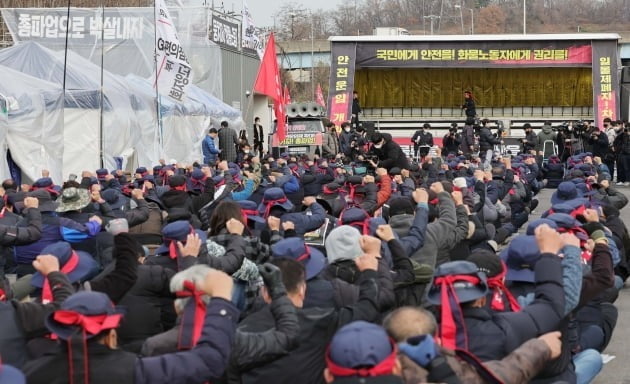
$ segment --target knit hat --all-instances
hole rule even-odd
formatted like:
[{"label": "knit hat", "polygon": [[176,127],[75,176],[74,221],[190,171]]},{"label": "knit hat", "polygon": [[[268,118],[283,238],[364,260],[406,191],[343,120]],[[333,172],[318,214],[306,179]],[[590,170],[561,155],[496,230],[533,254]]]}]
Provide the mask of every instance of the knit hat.
[{"label": "knit hat", "polygon": [[331,264],[338,260],[353,260],[362,255],[363,251],[359,245],[359,239],[361,238],[361,234],[358,229],[348,225],[341,225],[331,231],[326,239],[325,244],[326,251],[328,262]]},{"label": "knit hat", "polygon": [[369,377],[390,375],[394,368],[397,356],[397,347],[381,326],[363,321],[356,321],[342,327],[336,332],[331,341],[325,357],[328,370],[334,377]]},{"label": "knit hat", "polygon": [[412,201],[409,197],[398,197],[393,199],[389,203],[389,217],[404,214],[408,214],[413,215],[415,211]]},{"label": "knit hat", "polygon": [[453,186],[458,188],[461,189],[466,189],[467,187],[467,182],[465,178],[463,177],[458,177],[452,180],[454,181],[452,182]]}]

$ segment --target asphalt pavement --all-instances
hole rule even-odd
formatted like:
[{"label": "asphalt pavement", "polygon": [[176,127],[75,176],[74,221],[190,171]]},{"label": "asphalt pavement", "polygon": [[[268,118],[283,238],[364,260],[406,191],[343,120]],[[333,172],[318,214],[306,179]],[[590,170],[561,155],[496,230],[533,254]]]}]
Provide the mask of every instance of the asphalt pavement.
[{"label": "asphalt pavement", "polygon": [[[593,382],[595,384],[630,384],[630,280],[621,292],[615,304],[619,312],[619,318],[611,341],[604,353],[606,362],[603,369]],[[540,203],[538,207],[530,217],[530,221],[536,219],[546,210],[550,207],[550,198],[554,190],[545,189],[537,196]],[[627,227],[630,225],[630,207],[628,206],[621,211],[621,217]],[[617,187],[620,191],[624,192],[630,199],[630,187]]]}]

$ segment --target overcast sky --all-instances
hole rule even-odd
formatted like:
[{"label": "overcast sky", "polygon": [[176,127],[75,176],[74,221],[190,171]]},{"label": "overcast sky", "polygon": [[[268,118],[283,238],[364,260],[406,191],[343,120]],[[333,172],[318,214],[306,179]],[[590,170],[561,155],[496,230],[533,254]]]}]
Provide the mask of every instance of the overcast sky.
[{"label": "overcast sky", "polygon": [[[283,0],[247,0],[247,4],[253,17],[255,24],[260,27],[265,26],[273,26],[273,16],[285,1]],[[344,0],[293,0],[292,2],[301,4],[310,9],[330,9],[335,7]],[[237,12],[242,8],[242,4],[241,0],[231,1],[233,0],[228,0],[223,2],[226,9],[231,10],[232,4]],[[215,0],[215,5],[220,4],[220,0]]]}]

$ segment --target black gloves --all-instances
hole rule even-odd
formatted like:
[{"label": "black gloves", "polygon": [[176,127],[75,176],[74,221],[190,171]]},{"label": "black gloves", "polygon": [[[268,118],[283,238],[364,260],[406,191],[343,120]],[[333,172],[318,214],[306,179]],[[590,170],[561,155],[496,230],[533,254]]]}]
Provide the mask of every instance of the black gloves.
[{"label": "black gloves", "polygon": [[271,298],[273,300],[277,299],[286,294],[286,290],[284,284],[282,280],[282,275],[280,269],[274,265],[269,263],[265,263],[265,264],[258,266],[259,272],[263,279],[264,283]]}]

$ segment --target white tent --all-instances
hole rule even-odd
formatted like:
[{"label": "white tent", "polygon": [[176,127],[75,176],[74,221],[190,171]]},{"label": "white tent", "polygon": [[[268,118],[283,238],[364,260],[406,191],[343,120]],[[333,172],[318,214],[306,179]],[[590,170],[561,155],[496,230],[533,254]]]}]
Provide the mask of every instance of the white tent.
[{"label": "white tent", "polygon": [[[239,111],[227,105],[196,86],[189,86],[186,99],[182,102],[176,102],[166,97],[160,97],[159,125],[156,104],[156,96],[150,80],[133,75],[123,77],[103,71],[103,93],[101,98],[101,69],[88,60],[72,52],[68,51],[64,77],[64,67],[65,53],[52,51],[34,42],[26,42],[0,51],[0,64],[29,75],[30,82],[25,81],[21,87],[27,92],[39,82],[55,87],[59,93],[65,80],[66,90],[63,102],[49,105],[50,110],[56,108],[55,115],[64,125],[48,132],[45,138],[31,137],[33,144],[55,143],[56,161],[63,164],[52,167],[65,177],[70,173],[78,174],[84,170],[93,170],[100,167],[101,157],[100,151],[102,138],[103,160],[105,168],[113,169],[119,165],[116,160],[122,160],[122,167],[133,168],[138,164],[148,166],[157,163],[160,158],[171,159],[188,163],[201,159],[201,143],[209,126],[218,126],[220,121],[227,120],[234,129],[243,129],[244,124]],[[29,147],[16,146],[16,153],[12,148],[12,154],[20,166],[28,170],[29,178],[38,177],[38,164],[41,160],[25,150]],[[44,125],[35,123],[29,126],[35,133],[34,127],[43,129]],[[17,77],[11,84],[22,84]],[[0,131],[0,146],[3,137]]]},{"label": "white tent", "polygon": [[[54,180],[61,181],[63,146],[63,92],[60,86],[25,74],[7,67],[0,66],[0,72],[4,75],[0,85],[0,148],[10,150],[12,157],[21,169],[24,175],[32,180],[40,178],[42,169],[48,169]],[[10,177],[6,156],[2,155],[0,159],[0,178],[4,179]]]}]

